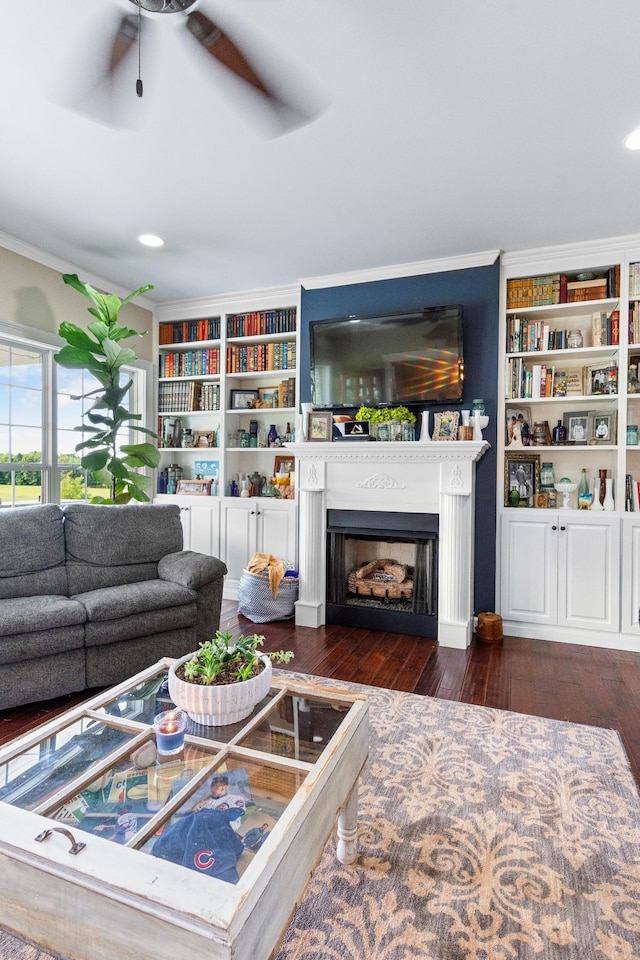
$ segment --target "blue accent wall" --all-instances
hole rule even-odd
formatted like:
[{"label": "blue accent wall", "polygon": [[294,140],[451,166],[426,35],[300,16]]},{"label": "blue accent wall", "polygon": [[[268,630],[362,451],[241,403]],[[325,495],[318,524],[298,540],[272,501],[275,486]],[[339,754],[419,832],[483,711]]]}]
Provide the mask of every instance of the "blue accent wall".
[{"label": "blue accent wall", "polygon": [[[348,315],[405,310],[459,303],[463,304],[463,346],[465,366],[465,379],[463,403],[427,406],[432,413],[442,409],[470,409],[474,398],[483,398],[490,421],[484,436],[492,446],[476,466],[476,511],[474,609],[476,613],[494,610],[495,597],[496,547],[496,434],[499,304],[499,259],[493,265],[400,278],[301,291],[300,358],[300,398],[304,403],[311,400],[309,322],[319,320],[340,318]],[[432,414],[429,421],[433,430],[434,420]]]}]

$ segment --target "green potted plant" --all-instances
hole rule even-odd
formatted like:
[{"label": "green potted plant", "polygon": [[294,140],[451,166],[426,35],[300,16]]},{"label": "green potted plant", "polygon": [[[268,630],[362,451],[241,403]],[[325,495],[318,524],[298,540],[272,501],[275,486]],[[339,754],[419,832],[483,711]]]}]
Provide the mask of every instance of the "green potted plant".
[{"label": "green potted plant", "polygon": [[[416,416],[405,405],[393,407],[375,408],[361,405],[354,418],[359,421],[367,421],[371,424],[370,433],[378,439],[406,439],[404,426],[409,424],[409,431],[412,440],[414,436],[413,427],[416,421]],[[391,426],[392,422],[399,426],[395,431]],[[386,425],[381,428],[379,424]]]},{"label": "green potted plant", "polygon": [[225,632],[217,631],[213,639],[201,643],[198,650],[174,662],[170,667],[168,680],[171,699],[197,723],[218,726],[234,723],[248,716],[254,707],[267,693],[271,685],[273,663],[289,663],[294,652],[282,650],[264,654],[257,649],[264,643],[264,636],[257,635],[233,637],[228,628]]},{"label": "green potted plant", "polygon": [[[90,438],[76,445],[76,450],[87,450],[81,458],[81,465],[102,485],[109,489],[109,497],[94,496],[92,503],[126,503],[133,500],[148,502],[150,498],[147,493],[153,482],[151,477],[139,472],[137,468],[156,467],[161,459],[157,446],[149,442],[132,444],[120,443],[120,435],[130,424],[141,420],[141,415],[129,411],[122,403],[133,385],[131,378],[121,383],[123,366],[136,360],[135,350],[121,345],[122,341],[131,337],[146,335],[118,324],[118,315],[122,306],[153,287],[148,284],[131,293],[123,300],[114,295],[102,294],[74,275],[63,275],[63,281],[91,300],[94,306],[87,309],[96,319],[88,325],[87,331],[69,322],[62,322],[58,332],[67,344],[53,357],[59,365],[71,369],[84,369],[99,381],[101,387],[84,395],[95,398],[90,409],[85,415],[88,422],[74,429],[90,434]],[[156,438],[155,432],[136,425],[135,430]]]}]

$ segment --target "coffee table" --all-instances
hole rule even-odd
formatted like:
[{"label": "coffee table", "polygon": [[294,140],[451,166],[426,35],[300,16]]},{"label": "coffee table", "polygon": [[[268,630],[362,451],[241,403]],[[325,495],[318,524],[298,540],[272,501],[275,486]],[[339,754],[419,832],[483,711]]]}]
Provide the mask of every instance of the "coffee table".
[{"label": "coffee table", "polygon": [[[279,942],[337,820],[337,855],[344,864],[356,858],[357,781],[369,749],[368,703],[365,696],[278,672],[268,695],[247,720],[229,727],[205,727],[189,722],[183,753],[165,758],[154,757],[153,715],[170,706],[165,675],[171,660],[165,660],[0,748],[0,924],[49,950],[77,960],[138,960],[142,955],[158,960],[267,960]],[[156,855],[161,848],[179,860],[182,847],[168,838],[180,837],[194,806],[209,797],[215,773],[224,777],[242,815],[225,826],[234,839],[200,850],[196,869]],[[230,864],[226,851],[235,850]]]}]

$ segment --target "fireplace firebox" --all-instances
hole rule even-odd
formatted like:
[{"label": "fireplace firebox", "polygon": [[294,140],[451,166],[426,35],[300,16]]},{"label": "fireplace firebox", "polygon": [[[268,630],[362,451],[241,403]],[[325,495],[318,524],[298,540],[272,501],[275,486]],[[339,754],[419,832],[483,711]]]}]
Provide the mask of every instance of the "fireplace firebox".
[{"label": "fireplace firebox", "polygon": [[356,626],[431,638],[436,638],[438,631],[437,599],[438,539],[439,518],[437,514],[408,513],[328,509],[327,514],[327,590],[326,623]]}]

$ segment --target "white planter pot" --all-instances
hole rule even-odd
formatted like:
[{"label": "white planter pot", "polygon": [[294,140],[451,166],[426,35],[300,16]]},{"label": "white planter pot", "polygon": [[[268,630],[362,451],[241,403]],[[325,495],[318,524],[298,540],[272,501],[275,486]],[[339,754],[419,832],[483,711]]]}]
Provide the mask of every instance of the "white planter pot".
[{"label": "white planter pot", "polygon": [[257,676],[245,681],[239,681],[231,684],[206,686],[181,680],[176,674],[176,668],[192,659],[192,653],[174,662],[169,669],[168,682],[171,699],[177,706],[186,711],[190,718],[199,724],[210,726],[220,726],[235,723],[249,716],[256,704],[266,696],[271,686],[272,672],[272,663],[269,657],[260,654],[259,659],[264,663],[265,669]]}]

